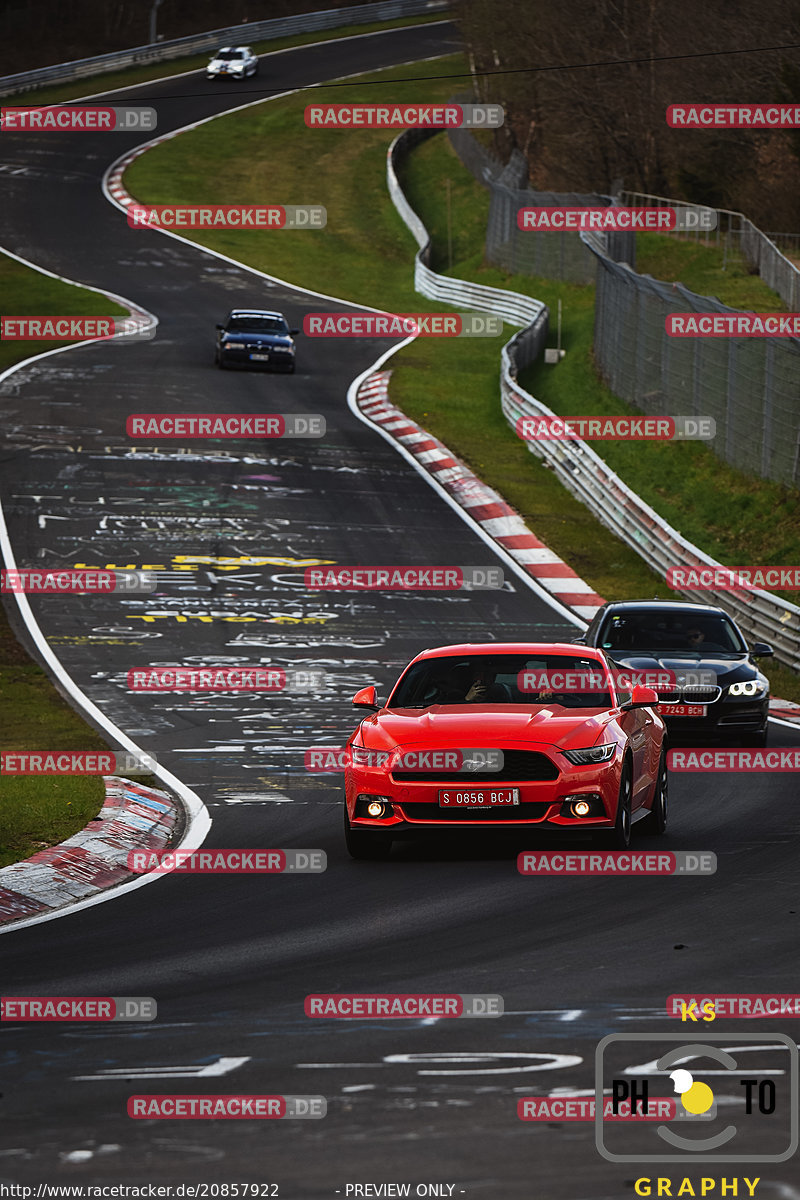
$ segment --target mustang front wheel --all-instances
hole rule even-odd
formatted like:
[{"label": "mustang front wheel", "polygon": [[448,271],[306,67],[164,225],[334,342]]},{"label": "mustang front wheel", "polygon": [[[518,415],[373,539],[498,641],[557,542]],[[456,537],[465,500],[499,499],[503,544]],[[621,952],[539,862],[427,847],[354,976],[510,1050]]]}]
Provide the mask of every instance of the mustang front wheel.
[{"label": "mustang front wheel", "polygon": [[668,793],[668,775],[666,759],[666,753],[662,751],[650,814],[642,820],[642,828],[649,834],[659,836],[665,833],[667,823]]},{"label": "mustang front wheel", "polygon": [[599,839],[602,845],[610,849],[626,849],[630,846],[631,836],[631,795],[632,791],[630,766],[627,762],[623,767],[618,799],[615,826],[610,832],[604,832],[599,835]]}]

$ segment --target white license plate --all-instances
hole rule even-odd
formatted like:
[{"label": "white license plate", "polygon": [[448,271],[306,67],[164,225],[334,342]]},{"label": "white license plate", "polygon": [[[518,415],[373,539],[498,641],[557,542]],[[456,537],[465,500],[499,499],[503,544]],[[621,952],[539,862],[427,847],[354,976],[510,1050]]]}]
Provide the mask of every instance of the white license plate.
[{"label": "white license plate", "polygon": [[490,808],[496,806],[519,805],[519,789],[515,788],[465,788],[457,789],[439,790],[438,797],[440,807],[447,807],[468,809],[481,808]]},{"label": "white license plate", "polygon": [[255,361],[269,361],[270,357],[269,353],[253,353],[249,355],[250,360]]},{"label": "white license plate", "polygon": [[705,717],[707,714],[707,705],[677,704],[662,703],[658,705],[658,711],[662,716],[695,717]]}]

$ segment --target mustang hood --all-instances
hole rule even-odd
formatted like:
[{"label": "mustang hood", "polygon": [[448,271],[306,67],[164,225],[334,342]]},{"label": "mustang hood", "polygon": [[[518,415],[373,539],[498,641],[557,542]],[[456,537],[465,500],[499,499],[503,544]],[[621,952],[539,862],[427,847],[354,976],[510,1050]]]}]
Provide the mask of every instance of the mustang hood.
[{"label": "mustang hood", "polygon": [[422,745],[426,748],[502,748],[511,744],[550,745],[564,748],[592,746],[599,738],[602,730],[612,718],[607,710],[569,709],[554,705],[516,705],[494,706],[472,704],[432,706],[425,710],[383,710],[364,720],[360,727],[363,744],[370,749],[389,750],[396,746]]}]

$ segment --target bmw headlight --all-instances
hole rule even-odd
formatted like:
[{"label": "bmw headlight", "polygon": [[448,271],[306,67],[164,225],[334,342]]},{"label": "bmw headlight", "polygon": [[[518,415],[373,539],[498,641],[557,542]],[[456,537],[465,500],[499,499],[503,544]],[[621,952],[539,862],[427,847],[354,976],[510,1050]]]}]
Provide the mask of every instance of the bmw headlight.
[{"label": "bmw headlight", "polygon": [[729,696],[741,696],[752,697],[757,695],[764,690],[763,685],[758,679],[737,682],[730,685],[728,691]]},{"label": "bmw headlight", "polygon": [[562,751],[571,763],[578,765],[602,763],[610,761],[614,756],[616,749],[616,744],[612,742],[592,747]]}]

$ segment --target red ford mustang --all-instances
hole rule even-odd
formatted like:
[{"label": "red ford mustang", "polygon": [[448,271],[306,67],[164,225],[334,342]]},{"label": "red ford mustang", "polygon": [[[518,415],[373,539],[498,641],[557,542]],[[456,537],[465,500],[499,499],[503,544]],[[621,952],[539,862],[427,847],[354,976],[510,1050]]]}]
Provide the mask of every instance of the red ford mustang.
[{"label": "red ford mustang", "polygon": [[370,710],[346,746],[344,824],[348,850],[354,858],[387,858],[393,839],[443,832],[446,828],[587,830],[608,847],[627,848],[632,824],[641,820],[651,833],[664,833],[667,816],[666,726],[655,709],[657,693],[639,685],[623,692],[602,649],[569,644],[493,643],[446,646],[422,652],[403,672],[384,706],[377,705],[374,686],[357,692],[353,704]]}]

